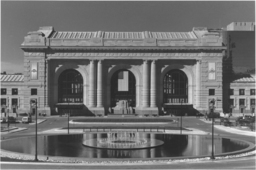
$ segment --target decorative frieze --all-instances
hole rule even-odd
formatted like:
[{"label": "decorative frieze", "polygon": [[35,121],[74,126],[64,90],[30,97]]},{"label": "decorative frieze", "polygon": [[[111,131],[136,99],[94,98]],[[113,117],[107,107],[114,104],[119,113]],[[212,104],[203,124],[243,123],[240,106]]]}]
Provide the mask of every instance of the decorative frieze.
[{"label": "decorative frieze", "polygon": [[40,52],[24,52],[24,56],[44,56],[45,54],[46,53]]},{"label": "decorative frieze", "polygon": [[[146,56],[149,60],[150,58],[155,59],[157,56],[157,59],[193,59],[200,60],[205,57],[222,57],[222,53],[54,53],[52,54],[47,54],[48,59],[63,59],[67,58],[68,59],[82,59],[86,58],[91,59],[144,59]],[[202,66],[203,68],[203,63]]]}]

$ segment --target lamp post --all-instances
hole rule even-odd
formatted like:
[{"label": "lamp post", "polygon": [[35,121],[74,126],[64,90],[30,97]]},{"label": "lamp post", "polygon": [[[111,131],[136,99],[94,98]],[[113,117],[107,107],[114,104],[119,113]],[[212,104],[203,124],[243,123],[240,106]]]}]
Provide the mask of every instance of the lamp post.
[{"label": "lamp post", "polygon": [[69,133],[69,118],[70,112],[69,105],[69,101],[68,104],[68,135]]},{"label": "lamp post", "polygon": [[8,114],[7,119],[8,133],[9,131],[9,124],[10,126],[9,119],[9,109],[7,109],[7,116]]},{"label": "lamp post", "polygon": [[33,110],[34,107],[35,111],[35,160],[33,161],[38,161],[37,154],[37,100],[36,99],[32,99],[31,102],[31,106]]},{"label": "lamp post", "polygon": [[[180,129],[180,134],[182,134],[182,114],[180,113],[181,120]],[[181,105],[182,107],[183,100],[181,100]]]},{"label": "lamp post", "polygon": [[214,152],[214,116],[215,118],[214,110],[214,106],[215,100],[212,100],[212,105],[210,109],[211,111],[212,125],[212,150],[211,159],[215,160],[213,159],[215,159]]}]

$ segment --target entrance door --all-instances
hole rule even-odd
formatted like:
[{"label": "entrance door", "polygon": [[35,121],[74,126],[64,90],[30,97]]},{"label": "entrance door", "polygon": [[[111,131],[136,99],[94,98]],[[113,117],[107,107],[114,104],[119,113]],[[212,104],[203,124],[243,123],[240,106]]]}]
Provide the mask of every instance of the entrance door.
[{"label": "entrance door", "polygon": [[111,106],[112,108],[122,106],[123,103],[126,103],[126,107],[124,108],[130,108],[135,107],[136,101],[136,85],[135,87],[136,82],[135,77],[132,72],[131,72],[127,70],[120,70],[116,72],[115,72],[112,77],[111,80]]}]

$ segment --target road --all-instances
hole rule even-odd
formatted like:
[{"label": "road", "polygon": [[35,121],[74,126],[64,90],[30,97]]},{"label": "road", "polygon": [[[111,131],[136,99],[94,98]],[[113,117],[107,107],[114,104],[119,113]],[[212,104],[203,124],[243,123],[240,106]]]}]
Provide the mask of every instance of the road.
[{"label": "road", "polygon": [[[245,157],[233,159],[221,160],[199,162],[187,163],[178,163],[151,165],[107,165],[93,165],[95,166],[90,165],[70,164],[61,164],[55,163],[57,164],[45,163],[33,163],[29,164],[25,162],[21,163],[13,163],[13,162],[1,164],[1,169],[255,169],[255,156],[248,156],[250,157]],[[62,127],[67,127],[67,117],[49,117],[46,121],[38,125],[38,131],[43,131],[55,128]],[[205,131],[211,133],[211,124],[202,121],[196,118],[192,117],[183,118],[183,127],[194,128]],[[15,133],[10,133],[2,136],[3,139],[14,138],[21,136],[34,135],[35,133],[34,131],[35,125],[17,124],[18,127],[24,127],[28,128],[27,130]],[[215,133],[223,137],[237,138],[238,139],[245,140],[251,142],[255,144],[255,137],[251,136],[239,135],[222,131],[215,128]],[[4,161],[4,159],[1,160]]]}]

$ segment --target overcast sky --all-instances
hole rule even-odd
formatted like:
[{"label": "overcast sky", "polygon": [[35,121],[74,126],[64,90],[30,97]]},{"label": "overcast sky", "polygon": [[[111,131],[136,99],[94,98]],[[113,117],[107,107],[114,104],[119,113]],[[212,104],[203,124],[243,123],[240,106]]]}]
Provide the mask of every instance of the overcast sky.
[{"label": "overcast sky", "polygon": [[134,1],[127,2],[123,1],[102,2],[82,1],[73,2],[65,1],[44,1],[40,2],[24,1],[1,1],[1,72],[6,71],[9,73],[23,72],[23,51],[19,48],[22,42],[29,31],[37,31],[40,26],[53,26],[58,31],[148,31],[160,31],[176,32],[191,31],[193,27],[224,28],[232,22],[255,22],[255,1],[212,1],[161,1],[142,1],[138,2]]}]

